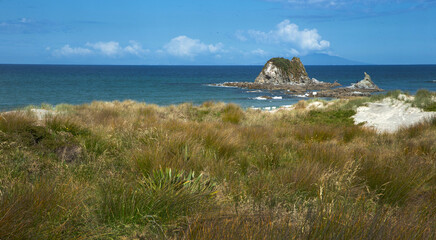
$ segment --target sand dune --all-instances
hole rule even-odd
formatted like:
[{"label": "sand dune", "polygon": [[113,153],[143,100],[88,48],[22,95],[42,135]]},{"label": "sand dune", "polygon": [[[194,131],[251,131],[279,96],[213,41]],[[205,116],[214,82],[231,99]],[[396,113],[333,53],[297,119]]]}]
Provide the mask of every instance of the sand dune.
[{"label": "sand dune", "polygon": [[425,112],[418,108],[412,107],[410,103],[390,98],[386,98],[381,101],[370,103],[368,105],[357,108],[357,113],[353,117],[356,124],[364,123],[364,126],[376,129],[379,132],[389,132],[391,133],[396,131],[402,127],[406,127],[436,116],[436,112]]}]

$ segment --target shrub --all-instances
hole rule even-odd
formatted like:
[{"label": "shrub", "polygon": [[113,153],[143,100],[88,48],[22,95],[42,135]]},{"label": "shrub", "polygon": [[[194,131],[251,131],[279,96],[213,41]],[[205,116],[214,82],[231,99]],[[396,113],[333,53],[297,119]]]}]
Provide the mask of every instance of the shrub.
[{"label": "shrub", "polygon": [[151,174],[144,175],[136,181],[132,182],[121,182],[109,181],[102,184],[100,188],[101,202],[99,213],[102,219],[107,222],[111,222],[127,224],[129,223],[146,224],[152,220],[161,224],[176,220],[180,217],[199,211],[206,207],[206,203],[210,204],[215,194],[215,186],[211,181],[201,174],[196,176],[194,172],[190,172],[186,175],[184,171],[180,171],[169,169],[154,170]]},{"label": "shrub", "polygon": [[285,58],[279,57],[277,58],[273,58],[269,61],[272,61],[275,66],[276,66],[284,72],[286,73],[290,72],[292,65],[291,66],[291,61]]},{"label": "shrub", "polygon": [[11,114],[5,114],[0,117],[0,131],[1,131],[7,134],[3,136],[5,137],[7,136],[7,140],[11,141],[15,141],[26,146],[34,146],[38,144],[43,143],[46,145],[51,145],[47,143],[52,143],[54,138],[46,128],[41,126],[37,126],[35,120],[21,113],[13,113]]},{"label": "shrub", "polygon": [[242,111],[240,107],[234,104],[227,104],[223,110],[222,111],[222,120],[223,122],[227,122],[237,124],[242,120],[244,116],[244,112]]},{"label": "shrub", "polygon": [[8,114],[4,114],[0,115],[0,131],[7,133],[11,133],[11,134],[20,132],[34,125],[35,123],[35,119],[25,115],[26,114],[20,113],[6,113]]},{"label": "shrub", "polygon": [[66,132],[70,133],[74,136],[81,135],[89,135],[90,131],[89,130],[82,127],[75,123],[71,120],[60,117],[55,117],[51,118],[47,118],[45,123],[48,128],[56,132]]},{"label": "shrub", "polygon": [[425,89],[422,89],[418,90],[415,96],[415,98],[412,104],[413,104],[413,106],[421,108],[425,110],[426,111],[436,111],[436,102],[434,99],[435,96],[429,91]]},{"label": "shrub", "polygon": [[2,194],[0,194],[0,239],[64,239],[77,237],[84,233],[79,228],[81,224],[81,216],[85,216],[86,213],[82,207],[82,199],[79,189],[75,187],[73,183],[67,182],[60,184],[55,180],[40,179],[33,185],[21,182],[15,183],[12,187]]}]

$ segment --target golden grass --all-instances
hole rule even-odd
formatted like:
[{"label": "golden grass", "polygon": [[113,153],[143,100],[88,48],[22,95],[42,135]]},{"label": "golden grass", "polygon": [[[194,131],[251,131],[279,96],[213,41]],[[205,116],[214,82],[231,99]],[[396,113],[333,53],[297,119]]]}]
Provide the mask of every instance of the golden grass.
[{"label": "golden grass", "polygon": [[[371,99],[339,100],[327,109],[307,111],[303,108],[308,103],[300,102],[296,110],[279,112],[272,114],[254,110],[244,110],[233,104],[207,102],[199,106],[185,104],[162,107],[132,101],[116,102],[96,102],[78,106],[66,105],[54,106],[62,112],[41,122],[26,114],[8,114],[0,116],[0,239],[124,239],[163,239],[366,239],[435,239],[436,197],[436,120],[430,120],[391,134],[381,134],[350,124],[349,116],[357,106]],[[70,154],[68,160],[57,153],[61,151],[80,151],[80,154]]]}]

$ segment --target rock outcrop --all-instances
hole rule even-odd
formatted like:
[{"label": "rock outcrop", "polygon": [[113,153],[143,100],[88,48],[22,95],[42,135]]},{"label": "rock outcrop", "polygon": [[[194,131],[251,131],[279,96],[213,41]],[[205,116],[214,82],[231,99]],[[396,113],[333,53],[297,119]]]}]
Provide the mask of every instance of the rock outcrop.
[{"label": "rock outcrop", "polygon": [[309,78],[304,66],[298,57],[295,57],[291,60],[283,58],[273,58],[268,61],[263,68],[261,72],[255,80],[255,83],[262,84],[276,84],[280,85],[284,84],[295,85],[300,85],[309,84],[313,82],[313,80]]},{"label": "rock outcrop", "polygon": [[358,82],[359,83],[352,84],[350,88],[357,89],[379,89],[379,88],[371,79],[370,75],[368,75],[365,71],[364,74],[365,75],[364,79]]},{"label": "rock outcrop", "polygon": [[317,91],[323,90],[332,89],[330,88],[341,86],[338,82],[331,83],[323,82],[317,81],[319,82],[315,82],[307,84],[293,84],[295,85],[287,84],[277,84],[265,83],[243,82],[226,82],[218,84],[211,84],[212,86],[229,87],[233,87],[250,89],[277,91],[282,90],[289,94],[303,94],[311,90],[319,90]]},{"label": "rock outcrop", "polygon": [[365,72],[365,76],[364,79],[347,87],[330,89],[324,90],[317,93],[318,98],[319,97],[343,97],[364,96],[369,96],[374,92],[380,92],[385,91],[381,89],[372,81],[370,76]]},{"label": "rock outcrop", "polygon": [[254,82],[226,82],[219,84],[211,84],[214,86],[235,87],[251,89],[273,90],[282,90],[289,94],[303,94],[308,91],[317,90],[325,90],[340,86],[341,86],[338,82],[331,83],[319,81],[313,78],[309,78],[305,68],[301,61],[298,57],[294,57],[290,60],[283,58],[273,58],[267,61],[262,70]]},{"label": "rock outcrop", "polygon": [[257,89],[275,91],[284,91],[284,93],[292,95],[310,97],[320,97],[343,98],[358,96],[369,96],[374,92],[379,92],[384,91],[376,86],[372,81],[370,76],[365,72],[365,76],[364,79],[347,87],[339,87],[342,85],[335,81],[334,83],[324,82],[309,77],[304,66],[298,57],[294,57],[290,60],[283,58],[273,58],[267,61],[262,70],[254,82],[227,82],[219,84],[212,84],[213,86],[234,87],[250,89]]}]

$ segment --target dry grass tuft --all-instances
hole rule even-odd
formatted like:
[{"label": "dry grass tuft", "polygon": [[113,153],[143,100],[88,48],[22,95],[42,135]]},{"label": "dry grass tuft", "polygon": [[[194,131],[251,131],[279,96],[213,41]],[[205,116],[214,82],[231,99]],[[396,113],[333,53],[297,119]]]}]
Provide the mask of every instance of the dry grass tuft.
[{"label": "dry grass tuft", "polygon": [[[79,106],[59,105],[53,108],[62,112],[41,122],[30,115],[17,113],[0,115],[0,239],[148,239],[378,239],[435,239],[436,159],[436,120],[432,119],[392,134],[380,134],[354,125],[350,117],[359,105],[399,93],[393,92],[386,95],[337,101],[325,109],[315,110],[306,109],[307,102],[299,102],[295,110],[278,112],[273,114],[251,109],[245,110],[234,104],[207,102],[198,106],[189,103],[165,107],[129,101],[117,102],[96,102]],[[427,93],[422,92],[422,102],[429,98]]]}]

